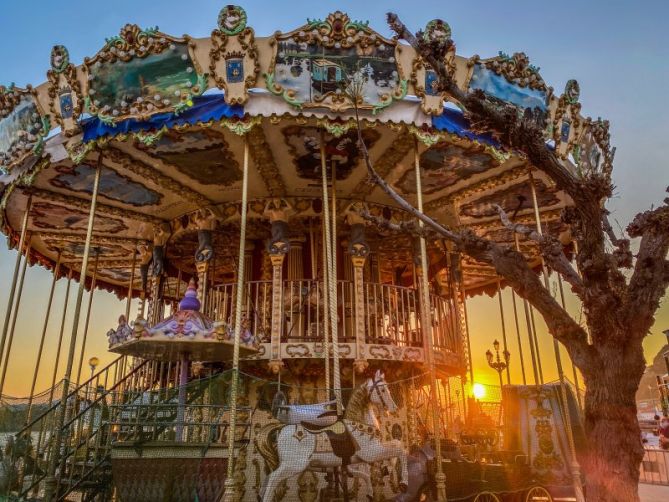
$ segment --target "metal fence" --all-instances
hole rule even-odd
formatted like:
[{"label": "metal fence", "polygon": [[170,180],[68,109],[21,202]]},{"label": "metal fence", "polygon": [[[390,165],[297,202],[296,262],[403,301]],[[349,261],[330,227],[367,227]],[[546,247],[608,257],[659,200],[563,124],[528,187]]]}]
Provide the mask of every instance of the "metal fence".
[{"label": "metal fence", "polygon": [[650,448],[645,450],[640,472],[640,482],[644,483],[662,485],[669,485],[669,451],[660,449]]}]

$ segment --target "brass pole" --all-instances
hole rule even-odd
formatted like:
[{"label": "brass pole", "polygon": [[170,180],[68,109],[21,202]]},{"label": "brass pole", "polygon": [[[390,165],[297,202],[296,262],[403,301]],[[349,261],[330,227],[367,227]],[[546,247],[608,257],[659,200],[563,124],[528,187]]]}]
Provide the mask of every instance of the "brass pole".
[{"label": "brass pole", "polygon": [[[527,300],[523,297],[523,306],[530,349],[533,373],[535,385],[540,385],[544,380],[540,380],[537,363],[537,352],[536,354],[532,330],[532,326],[530,316],[529,305]],[[516,251],[521,252],[520,249],[518,234],[514,234]]]},{"label": "brass pole", "polygon": [[126,322],[129,322],[130,311],[131,307],[135,274],[137,254],[137,249],[134,247],[133,252],[131,268],[131,274],[129,283],[128,288],[128,292],[125,313]]},{"label": "brass pole", "polygon": [[[446,490],[446,477],[443,471],[441,444],[441,420],[439,419],[437,379],[435,365],[434,346],[430,308],[430,302],[428,286],[428,269],[427,248],[425,238],[421,235],[420,240],[421,276],[421,296],[422,300],[421,317],[421,322],[427,342],[427,355],[430,377],[431,394],[433,399],[432,408],[432,419],[434,428],[436,472],[435,477],[438,501],[443,502],[447,501]],[[423,205],[420,160],[417,140],[415,140],[414,154],[417,198],[417,210],[423,213]],[[423,220],[418,220],[419,228],[423,228]]]},{"label": "brass pole", "polygon": [[52,502],[57,491],[56,474],[56,467],[61,461],[60,455],[63,438],[63,430],[66,418],[67,406],[67,399],[69,392],[70,381],[76,348],[76,341],[78,333],[78,327],[81,310],[81,306],[85,289],[85,282],[88,266],[99,186],[103,156],[100,151],[96,168],[91,199],[83,258],[72,326],[66,369],[63,379],[62,397],[60,401],[53,454],[50,459],[45,482],[45,501]]},{"label": "brass pole", "polygon": [[232,384],[230,398],[230,416],[228,434],[228,452],[227,473],[225,481],[225,488],[223,498],[223,502],[237,502],[237,496],[234,475],[234,452],[236,435],[237,407],[237,400],[239,381],[239,357],[243,300],[244,272],[244,258],[246,238],[248,183],[249,151],[249,144],[248,139],[245,135],[244,142],[241,217],[240,222],[240,235],[238,260],[235,321],[234,328],[234,342],[232,368]]},{"label": "brass pole", "polygon": [[72,269],[70,268],[68,276],[63,306],[58,342],[56,351],[51,385],[49,397],[49,408],[52,404],[55,385],[59,363],[65,324],[67,314],[72,276]]},{"label": "brass pole", "polygon": [[[565,430],[571,454],[571,467],[572,481],[577,502],[585,502],[585,499],[581,482],[580,467],[577,460],[568,399],[564,379],[565,381],[558,340],[553,336],[553,344],[557,368],[559,377],[561,397],[564,404],[564,416]],[[528,173],[532,196],[537,230],[539,234],[542,234],[542,229],[539,209],[533,175],[531,169]],[[550,292],[550,286],[548,272],[542,258],[542,263],[544,282],[546,289]]]},{"label": "brass pole", "polygon": [[0,358],[4,352],[11,314],[17,282],[25,239],[26,238],[29,215],[32,205],[32,195],[29,195],[27,200],[26,207],[23,217],[19,242],[17,249],[17,254],[11,286],[9,290],[9,294],[2,334],[0,341]]},{"label": "brass pole", "polygon": [[6,350],[2,372],[0,379],[0,398],[2,395],[3,390],[13,342],[16,324],[18,318],[23,289],[25,282],[25,276],[29,257],[31,249],[31,238],[28,234],[27,239],[27,244],[25,254],[25,258],[23,261],[17,290],[16,301],[13,312],[12,320],[6,345]]},{"label": "brass pole", "polygon": [[325,144],[325,134],[321,130],[320,136],[321,171],[322,191],[323,206],[322,217],[322,247],[321,251],[323,260],[323,326],[324,348],[325,376],[325,386],[327,394],[327,401],[331,398],[331,392],[330,385],[331,381],[330,374],[330,335],[331,325],[329,321],[330,314],[329,285],[330,282],[329,261],[327,252],[329,239],[328,224],[329,213],[328,202],[327,175],[327,164]]},{"label": "brass pole", "polygon": [[[499,279],[497,282],[498,296],[500,312],[501,323],[502,329],[503,345],[504,351],[508,351],[507,340],[504,311],[503,307],[501,283]],[[510,373],[509,366],[507,363],[506,370],[507,384],[510,384]],[[501,374],[500,377],[501,380]]]},{"label": "brass pole", "polygon": [[332,188],[332,213],[331,236],[330,271],[330,316],[332,341],[333,359],[333,381],[335,396],[337,403],[338,414],[341,414],[343,407],[341,392],[341,379],[339,362],[338,328],[337,323],[337,300],[338,296],[337,285],[337,254],[336,217],[337,213],[336,190],[336,163],[333,159],[331,166]]},{"label": "brass pole", "polygon": [[521,337],[517,308],[515,291],[511,288],[513,310],[515,327],[517,336],[517,340],[519,352],[519,357],[521,366],[521,370],[523,382],[523,386],[527,384],[525,368]]},{"label": "brass pole", "polygon": [[88,303],[84,326],[84,330],[81,349],[76,381],[78,386],[80,381],[83,364],[84,356],[89,328],[90,317],[94,296],[97,279],[99,256],[99,249],[95,249],[95,258]]},{"label": "brass pole", "polygon": [[61,265],[61,250],[59,250],[51,284],[45,316],[39,345],[37,355],[28,403],[27,415],[25,421],[26,426],[31,421],[33,400],[36,383],[41,361],[50,315],[56,283],[57,283]]},{"label": "brass pole", "polygon": [[[577,401],[580,409],[583,410],[583,405],[581,401],[579,379],[576,366],[570,358],[572,369],[573,375]],[[559,290],[562,308],[566,311],[566,305],[563,285],[561,277],[559,274],[557,274]]]}]

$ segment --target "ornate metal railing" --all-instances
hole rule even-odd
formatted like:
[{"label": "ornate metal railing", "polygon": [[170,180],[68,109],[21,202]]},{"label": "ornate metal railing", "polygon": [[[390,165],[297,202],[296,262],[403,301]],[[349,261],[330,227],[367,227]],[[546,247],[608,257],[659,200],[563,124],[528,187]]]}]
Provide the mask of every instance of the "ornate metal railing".
[{"label": "ornate metal railing", "polygon": [[[125,356],[121,356],[67,394],[64,408],[58,399],[47,410],[34,419],[15,435],[15,443],[22,446],[15,451],[21,467],[17,472],[16,495],[21,499],[31,494],[36,495],[43,493],[50,462],[57,462],[56,483],[58,500],[62,500],[78,488],[107,462],[109,447],[109,441],[102,424],[106,411],[119,392],[133,394],[154,385],[155,363],[145,361],[134,364]],[[56,445],[56,430],[60,413],[65,413],[61,445]],[[61,396],[53,396],[55,400]]]},{"label": "ornate metal railing", "polygon": [[[423,331],[420,321],[420,302],[418,289],[386,284],[364,283],[362,287],[364,320],[364,343],[408,347],[424,347]],[[326,309],[324,284],[318,281],[304,279],[282,281],[281,302],[281,341],[285,343],[306,342],[319,342],[323,340],[324,324]],[[261,342],[269,342],[271,335],[272,305],[272,281],[249,281],[244,284],[243,309],[243,320],[246,328]],[[431,294],[430,303],[434,346],[439,350],[460,353],[460,349],[454,303],[446,298]],[[338,338],[341,343],[356,341],[355,300],[354,282],[350,281],[337,281],[337,295]],[[230,322],[234,319],[236,284],[220,284],[210,290],[205,312],[212,318]]]},{"label": "ornate metal railing", "polygon": [[[112,409],[109,424],[112,444],[130,443],[135,449],[141,444],[161,442],[172,442],[205,445],[210,446],[214,445],[227,446],[230,423],[230,406],[198,403],[191,403],[180,406],[177,401],[140,404],[125,404],[115,405]],[[245,421],[236,423],[236,441],[248,440],[249,424]],[[248,414],[251,410],[238,408],[238,412]]]}]

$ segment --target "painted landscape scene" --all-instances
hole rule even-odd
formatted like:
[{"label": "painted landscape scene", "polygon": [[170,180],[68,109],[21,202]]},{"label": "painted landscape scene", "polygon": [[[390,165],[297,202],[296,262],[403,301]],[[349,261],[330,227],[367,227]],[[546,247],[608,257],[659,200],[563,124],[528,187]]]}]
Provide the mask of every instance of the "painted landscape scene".
[{"label": "painted landscape scene", "polygon": [[364,104],[372,106],[384,101],[384,96],[390,95],[399,84],[399,75],[395,57],[395,46],[383,43],[377,47],[330,48],[315,44],[300,43],[289,40],[278,41],[277,57],[275,63],[275,77],[276,83],[287,89],[294,90],[296,99],[302,102],[320,102],[331,93],[342,92],[349,80],[362,79]]},{"label": "painted landscape scene", "polygon": [[507,80],[502,76],[497,74],[480,64],[476,64],[471,79],[469,86],[471,90],[475,90],[480,89],[493,100],[497,100],[501,102],[510,103],[518,107],[523,114],[529,117],[542,127],[544,126],[548,114],[547,103],[546,105],[547,97],[545,92],[527,87],[522,87]]},{"label": "painted landscape scene", "polygon": [[11,113],[0,121],[0,151],[7,152],[20,141],[22,140],[27,144],[36,141],[41,128],[40,118],[35,105],[31,99],[24,97],[21,101]]},{"label": "painted landscape scene", "polygon": [[186,44],[174,44],[160,54],[154,54],[141,58],[136,57],[125,63],[94,63],[90,69],[92,77],[89,93],[95,106],[104,113],[114,115],[132,113],[133,107],[145,100],[165,106],[173,106],[180,102],[182,93],[188,94],[191,87],[197,83],[197,76]]}]

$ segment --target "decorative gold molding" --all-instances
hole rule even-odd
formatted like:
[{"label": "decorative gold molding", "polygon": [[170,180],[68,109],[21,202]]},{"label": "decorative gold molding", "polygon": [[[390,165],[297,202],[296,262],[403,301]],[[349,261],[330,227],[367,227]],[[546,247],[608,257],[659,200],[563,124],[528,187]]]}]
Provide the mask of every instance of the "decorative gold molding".
[{"label": "decorative gold molding", "polygon": [[286,193],[285,183],[281,175],[270,147],[266,140],[264,132],[261,127],[253,127],[248,133],[249,148],[253,161],[254,165],[258,171],[269,193],[273,197],[283,197]]}]

